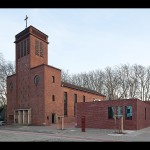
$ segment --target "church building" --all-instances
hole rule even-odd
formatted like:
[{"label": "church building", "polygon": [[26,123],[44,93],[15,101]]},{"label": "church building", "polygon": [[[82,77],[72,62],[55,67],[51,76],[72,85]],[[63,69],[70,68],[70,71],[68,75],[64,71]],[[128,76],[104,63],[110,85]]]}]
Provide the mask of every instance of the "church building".
[{"label": "church building", "polygon": [[70,84],[71,83],[62,82],[61,77],[61,69],[48,65],[48,36],[34,27],[33,26],[29,26],[15,36],[15,40],[16,66],[16,74],[7,77],[7,124],[35,125],[50,125],[56,123],[56,116],[64,116],[64,123],[70,123],[75,122],[76,110],[76,102],[91,102],[95,99],[101,100],[105,100],[106,96],[99,93],[95,91],[85,88]]}]

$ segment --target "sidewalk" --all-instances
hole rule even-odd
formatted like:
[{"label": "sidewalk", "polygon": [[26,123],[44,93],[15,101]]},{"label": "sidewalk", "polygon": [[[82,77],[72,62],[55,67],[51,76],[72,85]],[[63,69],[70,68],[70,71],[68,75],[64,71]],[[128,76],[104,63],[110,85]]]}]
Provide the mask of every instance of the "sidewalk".
[{"label": "sidewalk", "polygon": [[18,131],[39,133],[43,133],[60,137],[60,135],[63,140],[63,136],[65,138],[72,138],[82,141],[82,140],[84,141],[88,140],[89,141],[127,141],[150,141],[150,127],[140,130],[135,131],[133,130],[125,130],[124,129],[123,134],[114,133],[116,132],[114,130],[104,129],[95,129],[87,128],[86,127],[85,132],[82,132],[81,128],[76,128],[75,126],[71,125],[69,126],[68,124],[63,130],[59,129],[56,129],[56,125],[46,126],[28,126],[10,125],[6,125],[4,126],[0,126],[0,130],[13,131]]}]

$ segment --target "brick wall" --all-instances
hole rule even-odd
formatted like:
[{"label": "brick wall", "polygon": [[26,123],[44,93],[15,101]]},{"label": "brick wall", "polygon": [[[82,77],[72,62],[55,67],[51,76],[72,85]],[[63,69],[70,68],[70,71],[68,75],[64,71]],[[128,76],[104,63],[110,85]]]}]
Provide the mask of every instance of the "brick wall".
[{"label": "brick wall", "polygon": [[[44,116],[46,124],[47,125],[51,125],[52,123],[52,114],[62,115],[62,104],[63,106],[62,102],[61,81],[61,70],[53,67],[51,66],[45,65],[44,68],[44,85],[45,89],[44,93],[45,99],[44,98],[45,112]],[[53,102],[52,96],[54,95],[55,100]],[[54,78],[54,83],[53,80],[53,76]],[[56,121],[55,119],[54,123]]]},{"label": "brick wall", "polygon": [[16,91],[17,89],[16,96],[16,108],[27,108],[29,107],[30,91],[30,84],[29,79],[30,81],[30,76],[29,59],[29,55],[25,56],[19,59],[18,60],[16,64],[17,69],[16,72]]},{"label": "brick wall", "polygon": [[[13,121],[14,107],[16,107],[16,75],[11,75],[13,76],[9,76],[7,79],[7,124],[13,123],[14,119]],[[10,87],[10,83],[12,82],[13,86],[13,88]]]},{"label": "brick wall", "polygon": [[[62,87],[62,94],[63,96],[64,92],[67,92],[68,98],[68,115],[64,118],[66,123],[76,122],[76,120],[74,114],[74,94],[77,94],[77,102],[83,102],[83,96],[85,96],[85,102],[89,102],[93,101],[93,98],[98,99],[104,100],[106,98],[103,96],[101,96],[85,92],[69,88],[65,87]],[[64,105],[62,106],[63,108],[64,111]]]},{"label": "brick wall", "polygon": [[140,129],[145,128],[150,126],[150,114],[149,116],[150,112],[150,102],[147,102],[137,101],[137,114],[138,118],[137,123],[137,129]]},{"label": "brick wall", "polygon": [[[117,129],[118,128],[119,122],[119,120],[117,120],[117,124],[115,127],[115,120],[113,119],[108,119],[108,107],[112,107],[112,106],[116,108],[116,106],[122,106],[123,108],[123,123],[124,129],[129,130],[135,130],[140,129],[145,127],[150,126],[150,117],[147,116],[147,120],[144,120],[144,115],[145,107],[147,108],[147,115],[149,112],[150,106],[150,105],[146,104],[146,103],[141,101],[137,99],[128,99],[126,100],[116,100],[106,101],[96,102],[78,103],[77,106],[77,127],[81,127],[81,120],[82,116],[85,116],[86,118],[86,127],[88,128],[92,128],[111,129],[115,129],[117,125]],[[125,117],[125,106],[132,106],[132,111],[133,117],[132,115],[132,120],[126,120]]]},{"label": "brick wall", "polygon": [[[31,123],[37,125],[42,125],[45,121],[43,115],[44,117],[44,111],[45,113],[44,106],[44,93],[45,89],[44,84],[44,65],[42,65],[31,69],[30,82],[30,97],[29,106],[31,109]],[[34,83],[34,79],[36,75],[39,75],[40,79],[39,83],[37,84],[39,85],[35,85]]]}]

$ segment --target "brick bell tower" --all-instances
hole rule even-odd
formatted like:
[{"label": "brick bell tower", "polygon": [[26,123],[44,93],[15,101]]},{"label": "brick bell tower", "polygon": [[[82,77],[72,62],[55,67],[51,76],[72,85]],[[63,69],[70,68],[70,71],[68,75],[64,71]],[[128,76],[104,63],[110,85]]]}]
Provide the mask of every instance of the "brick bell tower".
[{"label": "brick bell tower", "polygon": [[31,106],[30,96],[31,92],[31,83],[30,85],[31,77],[31,68],[38,66],[42,64],[48,64],[48,36],[34,27],[32,26],[27,27],[27,21],[26,23],[26,28],[15,36],[16,53],[16,102],[14,116],[14,121],[15,123],[24,124],[30,124],[31,120],[31,114],[30,110]]}]

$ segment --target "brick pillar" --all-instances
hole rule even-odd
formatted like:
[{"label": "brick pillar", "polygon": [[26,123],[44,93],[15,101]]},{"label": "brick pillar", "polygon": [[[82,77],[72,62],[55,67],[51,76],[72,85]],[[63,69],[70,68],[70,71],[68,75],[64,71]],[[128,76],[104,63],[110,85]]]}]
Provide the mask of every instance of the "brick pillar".
[{"label": "brick pillar", "polygon": [[28,116],[27,118],[28,118],[27,124],[31,124],[31,110],[30,108],[27,112]]},{"label": "brick pillar", "polygon": [[81,121],[81,126],[82,132],[85,132],[85,116],[82,116]]},{"label": "brick pillar", "polygon": [[22,120],[22,124],[24,124],[25,123],[24,118],[25,113],[23,109]]},{"label": "brick pillar", "polygon": [[123,116],[121,116],[121,133],[123,133]]},{"label": "brick pillar", "polygon": [[16,123],[15,118],[16,120],[16,111],[14,109],[14,125]]},{"label": "brick pillar", "polygon": [[63,115],[61,119],[62,121],[62,128],[61,128],[63,131],[64,127],[64,119]]},{"label": "brick pillar", "polygon": [[59,125],[58,116],[56,113],[56,129],[59,129]]},{"label": "brick pillar", "polygon": [[21,112],[22,111],[18,110],[18,124],[21,124]]}]

